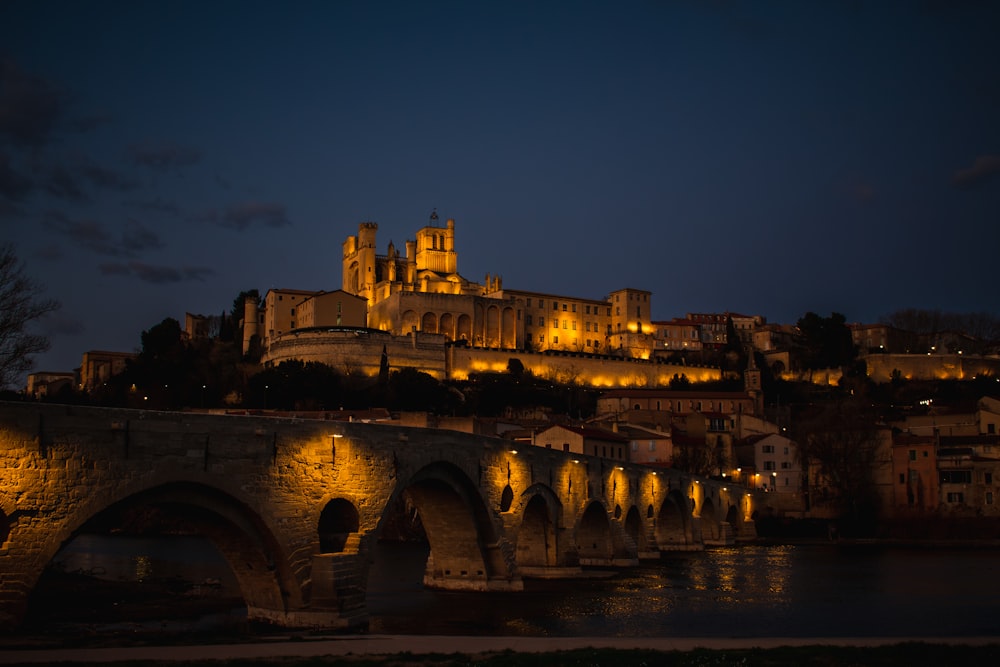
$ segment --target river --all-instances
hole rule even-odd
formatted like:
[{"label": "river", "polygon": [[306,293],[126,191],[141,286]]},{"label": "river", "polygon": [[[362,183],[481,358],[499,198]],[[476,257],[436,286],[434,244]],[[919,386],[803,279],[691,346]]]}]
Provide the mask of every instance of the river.
[{"label": "river", "polygon": [[[1000,636],[1000,553],[992,549],[912,548],[840,544],[796,545],[749,545],[664,554],[663,559],[621,569],[589,571],[587,578],[567,580],[527,580],[523,592],[503,593],[448,592],[424,589],[420,582],[427,547],[382,542],[376,550],[368,588],[372,633],[471,635],[683,637],[925,637]],[[211,544],[197,537],[164,539],[80,536],[55,559],[65,572],[81,571],[107,581],[188,581],[186,596],[216,595],[223,602],[239,596],[232,574]],[[240,611],[169,620],[170,628],[238,625]],[[67,589],[61,627],[69,631],[86,623],[90,632],[99,631],[93,611],[78,619],[64,611],[82,603]],[[105,627],[113,629],[137,620],[105,620]],[[44,621],[46,610],[33,610],[33,623]],[[168,621],[156,621],[164,629]]]}]

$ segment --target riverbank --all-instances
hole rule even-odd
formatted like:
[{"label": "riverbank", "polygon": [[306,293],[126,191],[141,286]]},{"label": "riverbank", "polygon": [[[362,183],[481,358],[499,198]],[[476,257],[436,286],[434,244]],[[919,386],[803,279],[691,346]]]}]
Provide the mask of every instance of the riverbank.
[{"label": "riverbank", "polygon": [[1000,660],[1000,637],[928,638],[661,638],[475,637],[363,635],[307,639],[286,636],[263,642],[229,644],[77,649],[14,650],[0,651],[0,665],[62,663],[75,664],[140,663],[144,665],[180,665],[222,660],[289,666],[335,663],[450,666],[455,665],[601,665],[668,664],[678,665],[733,664],[802,665],[821,655],[823,666],[925,664],[948,665],[995,664]]}]

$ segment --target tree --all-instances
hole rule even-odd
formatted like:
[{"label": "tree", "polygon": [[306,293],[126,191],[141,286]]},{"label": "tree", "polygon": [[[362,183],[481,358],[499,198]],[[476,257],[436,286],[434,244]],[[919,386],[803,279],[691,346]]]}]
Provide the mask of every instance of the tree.
[{"label": "tree", "polygon": [[808,312],[798,320],[797,326],[803,337],[804,351],[803,366],[808,369],[839,368],[850,365],[858,354],[844,315],[834,312],[827,319],[812,312]]},{"label": "tree", "polygon": [[809,471],[808,481],[811,504],[825,504],[838,511],[841,517],[855,523],[876,518],[878,510],[878,497],[876,477],[884,463],[880,455],[880,440],[876,414],[871,406],[853,397],[846,397],[823,404],[811,406],[796,417],[793,428],[803,469]]},{"label": "tree", "polygon": [[31,323],[60,307],[58,301],[42,298],[42,288],[24,274],[23,264],[18,260],[12,244],[6,243],[0,245],[0,388],[8,387],[18,380],[20,375],[30,369],[33,363],[31,356],[49,349],[49,341],[45,336],[28,332],[28,328]]}]

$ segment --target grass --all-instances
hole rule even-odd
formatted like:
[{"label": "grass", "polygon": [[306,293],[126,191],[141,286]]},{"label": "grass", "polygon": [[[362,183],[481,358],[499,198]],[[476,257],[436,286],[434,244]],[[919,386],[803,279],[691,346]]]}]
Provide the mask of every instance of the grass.
[{"label": "grass", "polygon": [[[312,667],[336,665],[351,667],[681,667],[793,667],[910,667],[924,665],[940,667],[1000,664],[1000,643],[983,646],[928,644],[917,642],[878,647],[812,646],[725,650],[699,649],[681,652],[677,651],[582,649],[544,653],[520,653],[512,651],[479,655],[402,653],[388,656],[351,655],[304,658],[272,658],[225,660],[214,660],[209,663],[218,667]],[[184,667],[204,661],[116,661],[119,667]]]}]

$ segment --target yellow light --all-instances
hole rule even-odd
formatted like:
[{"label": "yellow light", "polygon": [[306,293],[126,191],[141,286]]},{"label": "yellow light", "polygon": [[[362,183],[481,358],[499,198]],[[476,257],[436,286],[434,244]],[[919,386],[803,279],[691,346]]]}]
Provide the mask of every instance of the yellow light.
[{"label": "yellow light", "polygon": [[519,452],[516,450],[511,450],[511,453],[515,455]]}]

